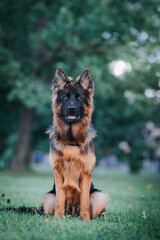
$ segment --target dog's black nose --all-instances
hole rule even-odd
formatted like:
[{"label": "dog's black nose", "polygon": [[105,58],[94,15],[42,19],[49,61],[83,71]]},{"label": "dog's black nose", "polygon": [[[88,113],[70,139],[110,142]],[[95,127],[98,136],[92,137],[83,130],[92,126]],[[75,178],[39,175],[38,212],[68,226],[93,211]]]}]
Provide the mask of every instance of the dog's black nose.
[{"label": "dog's black nose", "polygon": [[75,112],[76,111],[76,107],[71,105],[69,106],[68,107],[68,111],[71,112]]}]

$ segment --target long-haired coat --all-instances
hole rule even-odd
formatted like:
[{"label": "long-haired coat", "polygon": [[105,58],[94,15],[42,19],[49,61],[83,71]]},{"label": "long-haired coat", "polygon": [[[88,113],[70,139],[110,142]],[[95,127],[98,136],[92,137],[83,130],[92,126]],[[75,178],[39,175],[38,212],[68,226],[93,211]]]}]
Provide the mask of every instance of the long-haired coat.
[{"label": "long-haired coat", "polygon": [[96,160],[93,140],[97,134],[91,123],[91,119],[93,108],[93,92],[94,88],[91,74],[89,69],[84,70],[82,74],[77,79],[75,83],[71,83],[71,78],[67,76],[61,68],[58,68],[55,74],[52,87],[53,93],[52,101],[53,101],[52,107],[53,113],[53,125],[49,131],[51,141],[50,144],[50,158],[54,171],[55,183],[52,191],[44,195],[43,204],[43,208],[46,213],[55,213],[54,218],[62,217],[64,213],[80,216],[83,219],[89,221],[92,217],[93,219],[103,211],[107,203],[108,199],[107,195],[96,189],[92,183],[92,171]]}]

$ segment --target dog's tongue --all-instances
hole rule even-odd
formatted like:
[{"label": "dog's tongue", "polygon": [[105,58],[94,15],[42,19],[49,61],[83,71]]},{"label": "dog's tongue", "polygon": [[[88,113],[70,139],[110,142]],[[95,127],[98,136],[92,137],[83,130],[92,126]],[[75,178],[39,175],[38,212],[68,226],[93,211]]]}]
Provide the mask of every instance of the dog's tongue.
[{"label": "dog's tongue", "polygon": [[76,119],[76,116],[71,115],[67,117],[69,118],[67,119]]}]

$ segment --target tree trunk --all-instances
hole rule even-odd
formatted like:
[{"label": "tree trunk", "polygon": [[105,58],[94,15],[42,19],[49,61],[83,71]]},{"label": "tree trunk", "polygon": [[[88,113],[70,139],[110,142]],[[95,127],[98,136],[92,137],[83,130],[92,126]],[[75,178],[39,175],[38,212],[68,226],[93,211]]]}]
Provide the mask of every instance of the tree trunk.
[{"label": "tree trunk", "polygon": [[30,161],[30,151],[31,143],[32,131],[34,115],[35,110],[32,108],[33,109],[26,108],[28,107],[23,106],[20,118],[20,122],[19,126],[17,142],[16,147],[15,154],[11,160],[10,165],[10,169],[14,170],[15,171],[21,171],[24,167],[28,165]]},{"label": "tree trunk", "polygon": [[142,160],[139,159],[141,158],[139,158],[135,155],[131,156],[130,157],[129,162],[130,172],[134,174],[138,174],[142,168]]}]

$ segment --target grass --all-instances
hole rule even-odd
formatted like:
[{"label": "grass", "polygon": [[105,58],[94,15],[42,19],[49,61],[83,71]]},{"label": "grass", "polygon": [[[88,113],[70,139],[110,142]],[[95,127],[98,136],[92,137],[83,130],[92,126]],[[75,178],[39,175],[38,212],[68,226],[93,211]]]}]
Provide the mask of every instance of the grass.
[{"label": "grass", "polygon": [[[89,222],[80,221],[80,218],[63,216],[64,217],[53,222],[53,215],[41,215],[37,214],[33,215],[27,214],[19,214],[11,212],[3,211],[0,212],[0,239],[4,240],[24,239],[22,240],[39,239],[52,240],[56,239],[60,240],[91,239],[93,240],[98,239],[138,239],[145,240],[160,239],[160,175],[151,173],[142,173],[138,175],[129,175],[131,174],[115,171],[104,171],[96,169],[93,178],[95,186],[108,193],[110,197],[110,202],[106,209],[106,214]],[[51,189],[53,182],[52,170],[48,171],[30,171],[19,174],[15,174],[9,171],[2,172],[0,173],[0,208],[4,207],[35,206],[40,206],[42,202],[42,197],[44,193]],[[6,197],[1,197],[2,192],[4,192]],[[11,199],[11,203],[7,203],[7,199]]]}]

